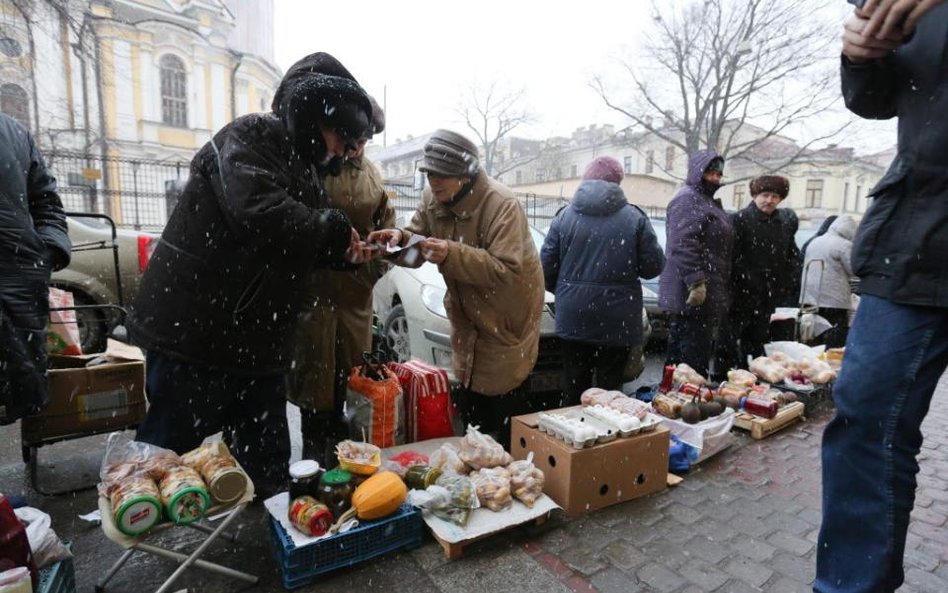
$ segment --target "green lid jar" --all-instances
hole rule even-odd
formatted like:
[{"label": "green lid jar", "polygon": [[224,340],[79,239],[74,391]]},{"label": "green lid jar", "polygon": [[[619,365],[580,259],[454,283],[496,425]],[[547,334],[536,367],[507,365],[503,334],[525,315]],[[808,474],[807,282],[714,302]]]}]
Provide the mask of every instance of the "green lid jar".
[{"label": "green lid jar", "polygon": [[321,476],[319,484],[319,500],[329,508],[334,518],[338,519],[351,505],[351,499],[354,488],[352,484],[352,474],[344,470],[337,468],[326,472]]}]

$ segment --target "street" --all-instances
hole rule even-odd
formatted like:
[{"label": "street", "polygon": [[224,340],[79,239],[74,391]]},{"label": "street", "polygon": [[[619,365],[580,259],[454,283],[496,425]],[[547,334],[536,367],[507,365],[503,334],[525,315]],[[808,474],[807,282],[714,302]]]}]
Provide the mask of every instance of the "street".
[{"label": "street", "polygon": [[[356,590],[417,593],[471,591],[537,593],[577,591],[682,593],[766,591],[776,593],[809,591],[814,572],[815,545],[820,519],[819,437],[832,412],[827,405],[816,414],[764,440],[755,441],[738,431],[735,445],[690,471],[679,486],[572,520],[556,512],[547,523],[516,528],[472,544],[460,560],[447,560],[440,546],[429,538],[416,550],[394,553],[327,576],[298,591],[330,593]],[[940,383],[926,421],[917,499],[906,552],[906,583],[900,592],[937,593],[948,591],[948,374]],[[15,425],[0,429],[0,491],[25,495],[31,505],[50,513],[57,534],[72,542],[78,591],[89,593],[122,551],[104,536],[100,528],[77,517],[97,508],[93,489],[47,497],[30,488],[28,473],[20,458],[19,427]],[[218,539],[203,558],[259,575],[260,583],[253,587],[198,569],[189,569],[170,590],[209,593],[283,590],[262,505],[253,505],[238,519],[237,544]],[[105,436],[98,435],[40,448],[39,482],[44,489],[94,484]],[[175,570],[171,562],[140,553],[113,578],[107,591],[142,592],[155,590]],[[174,529],[155,538],[159,544],[186,553],[199,543],[202,534],[186,529]],[[662,365],[657,355],[651,353],[644,381],[654,381]],[[299,439],[296,433],[293,456],[299,455]]]}]

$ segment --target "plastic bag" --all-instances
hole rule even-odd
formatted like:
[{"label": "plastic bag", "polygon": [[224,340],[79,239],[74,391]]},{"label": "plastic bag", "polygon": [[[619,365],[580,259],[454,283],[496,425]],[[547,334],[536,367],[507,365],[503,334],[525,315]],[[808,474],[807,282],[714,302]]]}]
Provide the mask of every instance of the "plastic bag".
[{"label": "plastic bag", "polygon": [[114,432],[109,435],[100,469],[100,482],[98,486],[99,494],[108,497],[114,487],[129,476],[142,475],[158,483],[170,469],[183,463],[180,457],[172,451],[150,444],[127,439],[121,432]]},{"label": "plastic bag", "polygon": [[475,486],[478,500],[482,507],[486,507],[495,512],[508,508],[512,505],[510,472],[505,467],[494,467],[481,469],[470,474],[470,480]]},{"label": "plastic bag", "polygon": [[58,310],[62,308],[75,307],[73,293],[50,286],[49,291],[49,306],[50,310],[49,325],[47,332],[47,349],[50,354],[73,355],[82,355],[79,327],[77,323],[75,310]]},{"label": "plastic bag", "polygon": [[511,463],[508,467],[510,474],[510,484],[513,496],[530,508],[542,494],[545,478],[543,472],[532,463],[533,452],[530,452],[525,460],[518,460]]},{"label": "plastic bag", "polygon": [[349,425],[350,435],[355,439],[364,439],[381,448],[404,444],[405,440],[405,426],[403,394],[399,380],[393,372],[383,365],[368,362],[352,369],[348,381],[346,400],[346,414]]},{"label": "plastic bag", "polygon": [[465,437],[460,440],[460,459],[473,468],[478,469],[509,465],[513,460],[512,456],[504,450],[502,446],[491,437],[482,433],[474,426],[468,425]]},{"label": "plastic bag", "polygon": [[446,443],[441,445],[430,457],[429,466],[440,468],[444,472],[462,475],[466,475],[470,473],[471,469],[460,457],[460,452],[457,446],[451,443]]},{"label": "plastic bag", "polygon": [[26,531],[30,546],[37,569],[41,569],[61,560],[71,558],[72,554],[69,550],[61,541],[51,526],[51,517],[43,511],[30,507],[21,507],[13,510],[17,518],[27,524]]},{"label": "plastic bag", "polygon": [[452,474],[443,474],[437,480],[435,484],[423,491],[411,490],[412,504],[438,517],[461,526],[466,524],[472,512],[480,506],[475,488],[470,479],[466,477]]},{"label": "plastic bag", "polygon": [[451,399],[449,379],[445,370],[429,365],[417,360],[412,360],[405,363],[391,362],[386,364],[399,379],[405,398],[407,441],[412,442],[430,439],[454,436],[453,417],[454,406]]}]

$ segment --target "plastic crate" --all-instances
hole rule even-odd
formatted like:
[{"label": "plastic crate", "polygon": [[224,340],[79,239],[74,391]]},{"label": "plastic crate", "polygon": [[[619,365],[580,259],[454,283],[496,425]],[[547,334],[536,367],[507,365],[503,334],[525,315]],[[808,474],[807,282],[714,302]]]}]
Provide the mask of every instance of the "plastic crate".
[{"label": "plastic crate", "polygon": [[[39,574],[39,581],[37,593],[76,593],[74,566],[72,557],[57,562],[41,570]],[[68,542],[64,542],[67,548],[72,548]]]},{"label": "plastic crate", "polygon": [[270,515],[271,534],[276,558],[282,569],[284,586],[288,589],[298,588],[311,582],[314,577],[370,559],[396,550],[413,548],[421,544],[424,532],[421,512],[410,505],[404,503],[394,515],[378,520],[361,522],[359,526],[349,531],[298,548],[278,520]]}]

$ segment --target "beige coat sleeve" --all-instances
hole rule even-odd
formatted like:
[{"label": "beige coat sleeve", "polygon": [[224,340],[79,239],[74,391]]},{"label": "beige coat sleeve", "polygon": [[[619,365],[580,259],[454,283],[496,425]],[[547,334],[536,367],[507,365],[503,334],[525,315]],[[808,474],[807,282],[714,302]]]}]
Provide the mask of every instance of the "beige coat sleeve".
[{"label": "beige coat sleeve", "polygon": [[522,273],[525,244],[531,241],[525,215],[519,204],[514,200],[508,200],[499,209],[496,216],[488,222],[488,227],[484,233],[484,248],[474,247],[450,240],[447,258],[438,268],[444,276],[458,282],[475,286],[491,286],[514,282]]}]

